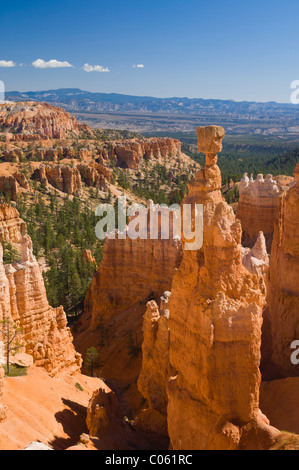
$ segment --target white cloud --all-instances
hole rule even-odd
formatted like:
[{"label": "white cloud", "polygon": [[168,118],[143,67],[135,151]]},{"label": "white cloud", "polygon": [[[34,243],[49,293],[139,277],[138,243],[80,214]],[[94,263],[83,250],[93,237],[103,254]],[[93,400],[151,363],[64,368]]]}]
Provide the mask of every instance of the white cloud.
[{"label": "white cloud", "polygon": [[58,61],[54,59],[47,61],[45,61],[41,59],[37,59],[31,64],[36,68],[42,69],[53,68],[60,68],[73,67],[69,62],[65,61]]},{"label": "white cloud", "polygon": [[87,63],[85,64],[84,65],[83,70],[87,72],[110,72],[109,68],[100,65],[96,65],[92,66]]},{"label": "white cloud", "polygon": [[0,67],[2,67],[9,68],[14,67],[16,66],[15,62],[12,61],[0,60]]},{"label": "white cloud", "polygon": [[144,64],[136,64],[138,65],[133,65],[133,68],[144,68],[145,67]]}]

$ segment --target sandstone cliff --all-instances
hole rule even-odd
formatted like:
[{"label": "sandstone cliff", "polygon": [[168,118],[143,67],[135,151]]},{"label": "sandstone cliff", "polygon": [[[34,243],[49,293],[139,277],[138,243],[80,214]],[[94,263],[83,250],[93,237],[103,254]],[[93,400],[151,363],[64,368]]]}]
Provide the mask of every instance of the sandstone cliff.
[{"label": "sandstone cliff", "polygon": [[257,180],[248,177],[247,173],[245,173],[239,185],[240,198],[238,206],[237,217],[241,222],[243,233],[243,243],[247,246],[252,246],[256,240],[258,234],[262,231],[265,235],[268,241],[268,247],[270,250],[274,229],[274,225],[278,215],[279,197],[281,192],[276,182],[271,175],[267,175],[265,180],[262,175],[258,175]]},{"label": "sandstone cliff", "polygon": [[[46,186],[50,184],[50,185],[63,192],[77,196],[79,195],[82,189],[82,180],[87,186],[96,188],[102,191],[108,191],[108,184],[111,180],[111,170],[99,164],[93,162],[89,164],[82,163],[77,165],[70,166],[66,165],[40,165],[40,167],[35,170],[31,178],[39,181]],[[0,189],[1,187],[1,178],[0,180]]]},{"label": "sandstone cliff", "polygon": [[11,318],[16,325],[22,329],[22,341],[26,353],[32,356],[36,365],[44,367],[47,371],[53,375],[62,370],[67,370],[71,373],[79,370],[81,365],[81,357],[75,351],[72,341],[72,336],[67,325],[66,316],[62,307],[54,309],[48,305],[43,278],[40,268],[32,252],[32,242],[26,231],[26,227],[23,221],[19,219],[17,211],[7,206],[0,206],[0,212],[4,220],[0,222],[0,228],[1,240],[12,241],[20,244],[20,261],[16,261],[11,265],[3,265],[3,252],[2,245],[0,245],[0,287],[1,291],[0,302],[0,318]]},{"label": "sandstone cliff", "polygon": [[76,166],[81,175],[82,179],[88,186],[96,188],[102,191],[107,191],[108,187],[107,182],[111,180],[111,173],[107,167],[107,171],[105,171],[105,167],[99,164],[94,163],[92,164],[80,164]]},{"label": "sandstone cliff", "polygon": [[8,141],[26,141],[42,139],[55,139],[72,138],[73,135],[78,135],[81,130],[86,130],[86,126],[78,124],[75,118],[61,108],[49,105],[45,103],[29,102],[24,102],[14,103],[0,104],[0,127],[3,129],[1,135]]},{"label": "sandstone cliff", "polygon": [[298,314],[299,308],[299,225],[298,221],[299,213],[299,163],[294,172],[297,183],[281,198],[278,216],[275,229],[271,255],[268,289],[268,295],[267,299],[269,308],[268,317],[271,327],[271,349],[272,361],[275,367],[275,371],[271,374],[273,378],[299,376],[299,367],[291,363],[291,356],[292,352],[291,345],[293,341],[298,340],[299,336],[299,318]]},{"label": "sandstone cliff", "polygon": [[41,165],[40,168],[36,169],[32,175],[32,179],[35,179],[46,185],[50,184],[52,186],[59,190],[68,194],[79,195],[82,187],[81,180],[80,172],[76,167],[72,167],[65,165]]},{"label": "sandstone cliff", "polygon": [[9,242],[20,244],[23,236],[27,231],[25,222],[21,219],[17,210],[8,204],[4,204],[0,206],[0,242],[4,241]]},{"label": "sandstone cliff", "polygon": [[17,201],[17,197],[19,192],[18,185],[19,187],[17,180],[12,176],[0,176],[0,193],[1,193],[5,196],[9,196],[10,200],[15,201]]},{"label": "sandstone cliff", "polygon": [[147,406],[139,415],[137,419],[137,427],[146,433],[155,434],[162,437],[168,437],[167,422],[167,405],[168,401],[166,387],[169,378],[172,374],[169,358],[170,334],[168,325],[169,315],[168,305],[170,292],[166,292],[161,298],[160,309],[155,301],[149,301],[143,320],[142,366],[138,381],[138,388],[140,392],[147,401]]},{"label": "sandstone cliff", "polygon": [[175,273],[169,306],[170,350],[170,362],[176,371],[168,386],[168,430],[173,449],[261,449],[270,447],[279,432],[269,427],[269,423],[259,410],[259,390],[261,379],[259,371],[263,298],[257,276],[250,274],[242,265],[241,237],[242,233],[241,222],[235,218],[233,211],[222,199],[220,191],[221,178],[216,153],[222,149],[221,141],[224,134],[223,128],[211,127],[198,129],[198,148],[207,154],[206,167],[198,172],[183,203],[204,204],[203,247],[198,251],[185,251],[180,268]]},{"label": "sandstone cliff", "polygon": [[181,154],[181,143],[179,140],[170,138],[150,138],[141,140],[137,139],[122,141],[117,141],[107,144],[100,153],[100,159],[105,160],[114,159],[120,166],[137,170],[144,159],[156,159],[158,160],[182,155]]},{"label": "sandstone cliff", "polygon": [[181,244],[179,240],[173,238],[169,240],[159,239],[155,240],[119,238],[117,233],[115,239],[107,238],[105,242],[103,257],[99,268],[87,293],[85,301],[84,315],[80,320],[75,337],[76,348],[84,355],[88,347],[95,346],[99,348],[103,365],[101,369],[101,376],[114,382],[119,387],[126,390],[130,397],[130,407],[140,410],[140,397],[136,395],[137,390],[136,382],[140,372],[141,364],[142,324],[147,302],[153,299],[158,300],[164,292],[170,290],[174,271],[179,266],[182,255]]},{"label": "sandstone cliff", "polygon": [[266,280],[269,268],[269,261],[270,263],[268,252],[267,254],[266,240],[263,232],[260,232],[257,239],[255,244],[252,249],[246,248],[242,248],[243,258],[243,266],[252,274],[256,274],[260,282],[260,288],[262,293],[266,295]]}]

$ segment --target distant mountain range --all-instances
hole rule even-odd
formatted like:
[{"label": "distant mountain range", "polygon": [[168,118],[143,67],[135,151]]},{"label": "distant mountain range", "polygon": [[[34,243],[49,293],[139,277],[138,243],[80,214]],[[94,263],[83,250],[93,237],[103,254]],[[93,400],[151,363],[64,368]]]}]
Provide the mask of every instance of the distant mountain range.
[{"label": "distant mountain range", "polygon": [[192,99],[175,97],[171,98],[161,98],[124,95],[120,94],[95,93],[74,89],[59,89],[34,92],[7,92],[6,99],[13,101],[41,101],[62,107],[74,114],[81,122],[85,122],[92,126],[113,129],[123,129],[131,131],[155,133],[159,132],[176,133],[193,133],[197,125],[219,124],[225,126],[227,132],[235,134],[282,135],[299,135],[299,106],[291,104],[282,104],[274,102],[261,103],[244,101],[238,102],[231,100],[207,99],[196,98]]},{"label": "distant mountain range", "polygon": [[60,89],[35,92],[7,92],[7,99],[15,101],[31,100],[38,101],[45,101],[52,104],[63,106],[71,111],[92,112],[134,112],[182,114],[215,114],[215,112],[220,114],[243,115],[250,115],[255,118],[265,118],[266,116],[281,115],[293,117],[299,117],[299,106],[288,104],[282,104],[274,102],[261,103],[244,101],[238,102],[231,100],[207,99],[196,98],[192,99],[175,97],[171,98],[158,98],[147,96],[134,96],[111,93],[95,93],[79,90],[81,89]]}]

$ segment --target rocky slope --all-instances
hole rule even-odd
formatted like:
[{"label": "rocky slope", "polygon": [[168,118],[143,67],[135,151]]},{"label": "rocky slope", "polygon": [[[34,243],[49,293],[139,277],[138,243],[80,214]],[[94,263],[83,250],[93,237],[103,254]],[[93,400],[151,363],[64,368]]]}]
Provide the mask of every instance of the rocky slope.
[{"label": "rocky slope", "polygon": [[25,222],[21,219],[17,210],[8,204],[2,204],[0,212],[0,242],[4,241],[9,242],[20,244],[22,238],[26,233],[26,226]]},{"label": "rocky slope", "polygon": [[[55,450],[64,450],[77,445],[83,432],[87,434],[87,444],[79,446],[84,450],[93,450],[100,449],[107,450],[122,446],[129,449],[130,435],[126,441],[124,433],[117,432],[117,422],[112,433],[103,432],[101,441],[94,439],[88,440],[88,428],[86,422],[88,406],[93,394],[100,388],[109,394],[110,390],[100,379],[87,377],[78,373],[71,376],[67,373],[51,378],[44,369],[33,366],[27,371],[27,376],[19,377],[6,377],[2,401],[7,410],[7,418],[0,423],[0,450],[22,450],[32,442],[37,441]],[[113,411],[108,408],[106,413],[113,415]]]},{"label": "rocky slope", "polygon": [[45,103],[27,102],[14,103],[0,104],[0,124],[1,132],[0,137],[6,141],[23,141],[38,140],[71,138],[74,135],[78,135],[81,130],[85,130],[86,126],[77,124],[76,119],[62,109]]},{"label": "rocky slope", "polygon": [[2,402],[3,389],[4,385],[4,370],[0,364],[0,423],[6,418],[7,414],[7,410],[5,406]]},{"label": "rocky slope", "polygon": [[211,127],[206,129],[198,128],[198,148],[207,154],[205,168],[197,173],[195,180],[189,187],[189,194],[183,202],[204,204],[204,242],[201,251],[185,251],[181,265],[174,277],[169,307],[170,313],[170,362],[176,371],[168,386],[168,430],[173,449],[258,449],[269,448],[279,433],[271,428],[268,421],[259,410],[259,389],[261,377],[259,372],[263,299],[257,277],[250,274],[242,265],[241,242],[242,229],[232,210],[222,199],[220,191],[220,172],[217,166],[216,152],[222,149],[221,141],[224,133],[222,128]]},{"label": "rocky slope", "polygon": [[36,365],[44,367],[48,372],[54,375],[62,370],[67,370],[71,373],[79,370],[81,365],[81,356],[76,353],[72,343],[72,336],[67,326],[66,316],[62,307],[55,309],[51,308],[48,303],[41,270],[32,252],[32,243],[30,238],[26,233],[26,227],[19,217],[17,211],[7,206],[0,206],[3,222],[0,221],[2,240],[13,241],[20,244],[20,260],[10,265],[3,265],[3,248],[0,244],[0,276],[1,280],[0,319],[10,318],[18,327],[22,328],[22,341],[26,353],[32,356]]},{"label": "rocky slope", "polygon": [[274,369],[272,372],[272,378],[299,376],[298,366],[291,363],[291,355],[292,351],[291,346],[292,342],[299,338],[299,319],[298,315],[299,305],[299,227],[298,219],[299,211],[299,163],[294,172],[297,183],[285,194],[281,197],[278,216],[276,221],[271,256],[269,277],[268,284],[268,317],[271,328],[271,356]]}]

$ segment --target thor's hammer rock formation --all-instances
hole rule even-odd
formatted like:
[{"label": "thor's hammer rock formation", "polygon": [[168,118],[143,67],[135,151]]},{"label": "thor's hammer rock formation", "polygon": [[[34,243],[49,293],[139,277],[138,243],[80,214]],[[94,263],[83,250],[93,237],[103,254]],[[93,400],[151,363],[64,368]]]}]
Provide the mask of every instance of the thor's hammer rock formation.
[{"label": "thor's hammer rock formation", "polygon": [[197,129],[199,151],[206,153],[206,167],[198,172],[189,186],[189,195],[184,199],[183,204],[203,204],[203,247],[196,251],[184,251],[182,262],[174,277],[169,305],[170,351],[170,364],[176,370],[168,385],[168,428],[172,449],[232,450],[237,449],[265,449],[270,447],[278,431],[270,427],[267,418],[262,415],[259,409],[259,391],[261,376],[259,371],[263,298],[257,276],[249,273],[242,264],[242,252],[241,243],[242,229],[240,221],[235,218],[232,208],[225,203],[220,192],[221,176],[217,163],[217,152],[222,151],[223,128],[214,126]]}]

